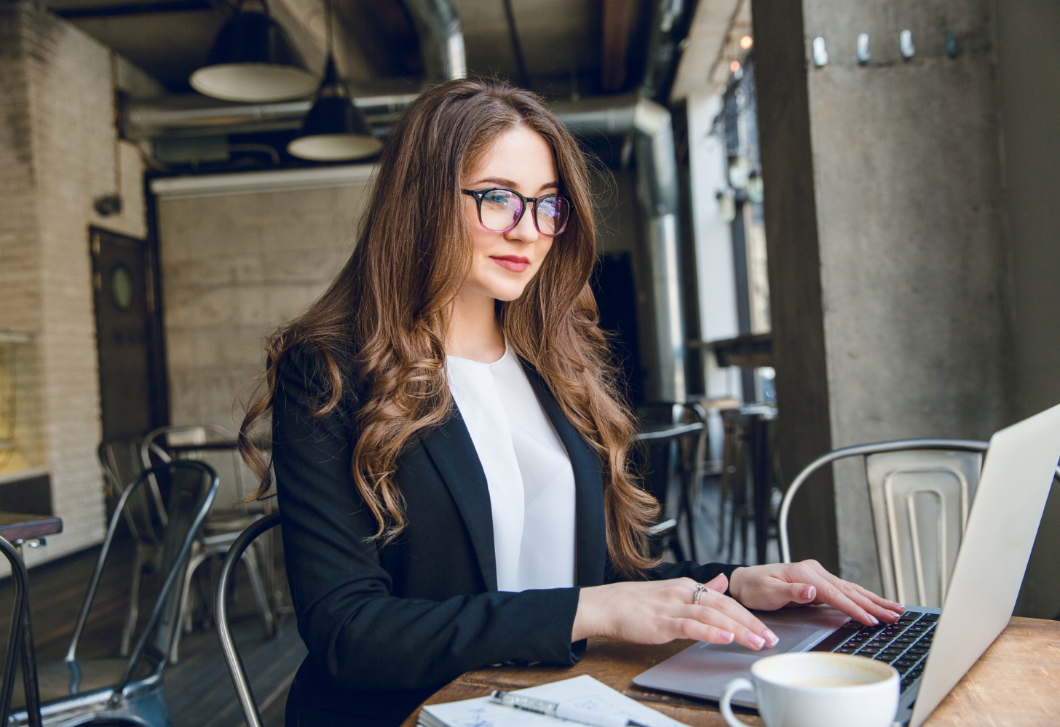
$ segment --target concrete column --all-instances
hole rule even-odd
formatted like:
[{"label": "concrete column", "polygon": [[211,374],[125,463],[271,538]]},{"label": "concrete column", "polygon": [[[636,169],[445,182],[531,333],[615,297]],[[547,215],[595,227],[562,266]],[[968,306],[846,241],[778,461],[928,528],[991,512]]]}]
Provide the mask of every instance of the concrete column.
[{"label": "concrete column", "polygon": [[[1060,402],[1060,204],[1060,64],[1060,4],[1046,0],[1005,0],[996,4],[998,65],[1004,158],[1005,208],[1014,287],[1013,316],[1014,418],[1023,418]],[[1060,613],[1060,490],[1054,485],[1020,596],[1017,613],[1051,618]]]},{"label": "concrete column", "polygon": [[[756,49],[756,87],[759,115],[759,147],[766,192],[764,200],[772,314],[772,329],[778,403],[781,414],[777,422],[782,472],[788,482],[808,463],[833,446],[827,363],[811,131],[811,111],[806,70],[802,1],[798,0],[775,0],[767,4],[753,3]],[[825,477],[796,501],[791,513],[790,533],[794,557],[815,557],[832,570],[839,568],[834,497],[830,477]]]},{"label": "concrete column", "polygon": [[[995,73],[994,4],[991,0],[941,0],[929,4],[907,0],[777,0],[753,5],[767,223],[784,470],[788,480],[814,456],[839,446],[902,437],[938,436],[984,438],[1008,422],[1011,362],[1009,257],[1004,243],[998,101]],[[803,498],[810,509],[796,514],[794,553],[837,560],[843,575],[878,589],[878,569],[864,484],[856,471],[836,468],[834,489],[822,482]],[[811,61],[812,42],[821,36],[828,49],[828,63],[818,69]],[[917,55],[904,61],[899,53],[899,32],[910,29]],[[860,33],[868,34],[872,60],[859,65],[855,46]],[[957,57],[947,55],[947,31],[957,40]]]}]

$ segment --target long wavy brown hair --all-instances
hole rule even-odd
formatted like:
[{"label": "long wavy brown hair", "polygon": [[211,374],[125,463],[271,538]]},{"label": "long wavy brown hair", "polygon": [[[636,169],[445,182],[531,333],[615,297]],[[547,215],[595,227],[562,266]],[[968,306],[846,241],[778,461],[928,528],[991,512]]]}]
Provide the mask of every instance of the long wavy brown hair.
[{"label": "long wavy brown hair", "polygon": [[378,523],[376,538],[386,544],[407,525],[402,495],[392,478],[399,455],[417,439],[446,420],[454,408],[447,384],[444,346],[447,312],[471,266],[472,242],[460,192],[462,180],[501,134],[520,125],[536,131],[551,145],[563,192],[572,202],[573,216],[520,298],[497,304],[498,323],[509,345],[542,376],[568,419],[597,452],[602,466],[608,553],[615,569],[630,578],[655,563],[642,553],[643,536],[659,512],[656,501],[636,485],[627,457],[634,429],[632,417],[618,389],[606,338],[598,326],[598,311],[588,283],[595,257],[594,214],[586,159],[575,140],[536,95],[495,80],[463,79],[442,83],[423,93],[399,118],[389,134],[353,254],[326,292],[304,313],[267,339],[266,369],[240,428],[239,443],[243,458],[262,483],[255,496],[263,497],[271,487],[269,455],[256,445],[252,433],[267,421],[277,387],[279,361],[294,345],[308,346],[318,352],[327,381],[314,415],[322,417],[354,397],[352,481]]}]

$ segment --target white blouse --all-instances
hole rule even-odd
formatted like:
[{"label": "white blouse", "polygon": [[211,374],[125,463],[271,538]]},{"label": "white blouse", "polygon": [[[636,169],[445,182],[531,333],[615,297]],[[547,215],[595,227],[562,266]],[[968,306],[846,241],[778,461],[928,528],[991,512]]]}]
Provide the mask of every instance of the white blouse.
[{"label": "white blouse", "polygon": [[572,466],[564,446],[538,400],[517,357],[506,344],[504,356],[490,364],[452,356],[447,357],[448,382],[453,398],[467,427],[486,476],[491,503],[499,591],[516,591],[574,586],[575,569],[575,484]]}]

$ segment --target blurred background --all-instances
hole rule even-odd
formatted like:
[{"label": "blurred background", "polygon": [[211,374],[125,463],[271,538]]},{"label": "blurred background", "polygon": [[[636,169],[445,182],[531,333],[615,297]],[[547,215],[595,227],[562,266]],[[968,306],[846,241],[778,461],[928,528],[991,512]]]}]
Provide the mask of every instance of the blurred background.
[{"label": "blurred background", "polygon": [[[218,425],[233,433],[243,415],[232,402],[262,368],[262,338],[315,300],[351,252],[380,144],[397,114],[431,83],[468,74],[497,76],[541,94],[599,164],[594,180],[599,208],[598,266],[592,282],[633,402],[647,425],[688,424],[687,410],[703,425],[691,449],[668,450],[662,491],[682,525],[670,550],[702,559],[776,560],[775,505],[791,479],[813,459],[840,446],[911,437],[988,438],[994,431],[1060,401],[1060,4],[1046,0],[269,0],[0,0],[0,511],[61,516],[64,531],[27,561],[79,564],[78,589],[85,582],[115,500],[96,455],[101,442],[138,437],[171,425]],[[884,586],[864,472],[838,466],[797,500],[790,524],[793,555],[813,558],[872,589]],[[1051,618],[1060,611],[1060,498],[1048,505],[1016,613]]]}]

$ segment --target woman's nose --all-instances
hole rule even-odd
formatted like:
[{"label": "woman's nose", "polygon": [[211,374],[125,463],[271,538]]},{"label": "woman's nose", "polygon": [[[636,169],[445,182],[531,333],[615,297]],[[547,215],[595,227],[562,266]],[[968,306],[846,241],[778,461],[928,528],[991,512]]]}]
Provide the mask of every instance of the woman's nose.
[{"label": "woman's nose", "polygon": [[506,238],[513,241],[519,241],[527,243],[531,243],[536,241],[540,235],[534,223],[534,218],[535,210],[531,205],[524,213],[522,217],[515,227],[507,233],[505,233]]}]

